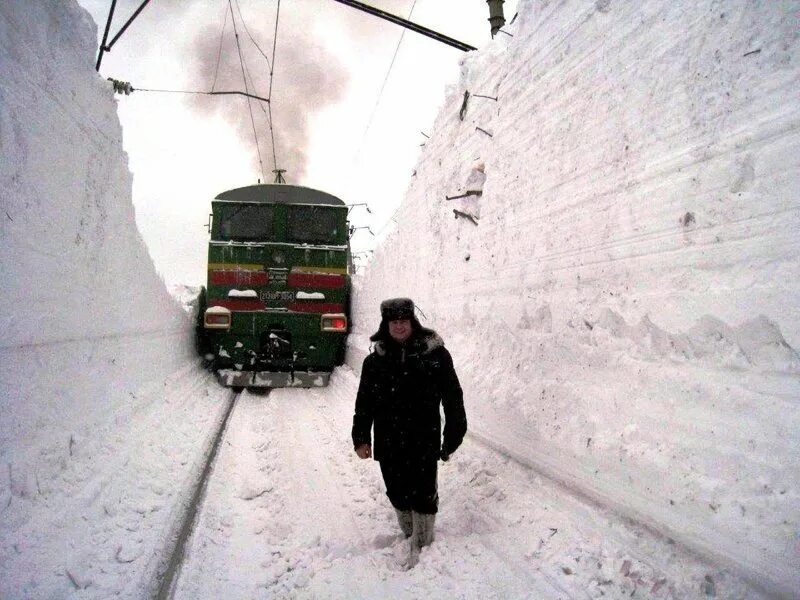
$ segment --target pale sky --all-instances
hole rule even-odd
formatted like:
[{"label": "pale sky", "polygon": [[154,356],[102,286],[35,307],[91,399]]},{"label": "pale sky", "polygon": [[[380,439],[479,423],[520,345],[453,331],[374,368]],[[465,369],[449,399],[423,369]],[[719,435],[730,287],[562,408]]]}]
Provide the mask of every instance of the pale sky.
[{"label": "pale sky", "polygon": [[[356,231],[351,241],[354,252],[369,250],[391,229],[390,220],[406,191],[417,157],[444,99],[446,85],[457,82],[463,52],[331,0],[285,0],[281,2],[271,103],[278,167],[288,167],[287,182],[317,188],[339,196],[348,204],[369,203],[372,214],[359,207],[350,212],[353,226],[368,226],[378,237],[364,230]],[[136,91],[130,96],[118,96],[124,146],[134,175],[133,198],[139,228],[166,283],[198,285],[205,280],[207,239],[206,224],[212,198],[222,191],[255,183],[261,176],[247,101],[241,96],[204,96]],[[152,0],[103,60],[100,75],[130,81],[134,88],[209,91],[217,73],[217,90],[244,89],[227,0]],[[372,0],[368,4],[407,18],[413,5],[412,21],[479,48],[491,41],[486,0]],[[277,0],[239,0],[233,3],[243,55],[257,95],[268,96],[269,67],[239,22],[239,11],[250,34],[271,61]],[[265,112],[254,102],[252,106],[266,179],[271,182],[274,157]],[[78,0],[98,22],[98,37],[102,36],[111,0]],[[118,0],[111,37],[142,2],[138,0]],[[404,37],[379,102],[379,95],[402,32]],[[504,8],[507,22],[515,15],[517,0],[506,0]]]}]

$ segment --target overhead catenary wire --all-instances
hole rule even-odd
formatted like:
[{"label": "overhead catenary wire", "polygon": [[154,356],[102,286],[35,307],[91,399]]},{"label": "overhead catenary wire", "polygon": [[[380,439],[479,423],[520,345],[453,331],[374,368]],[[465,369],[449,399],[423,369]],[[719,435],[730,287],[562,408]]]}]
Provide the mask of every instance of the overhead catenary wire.
[{"label": "overhead catenary wire", "polygon": [[[277,33],[280,11],[280,0],[278,0],[277,7],[275,30],[273,42],[273,56],[272,60],[268,57],[249,30],[247,26],[238,0],[234,0],[236,4],[236,8],[239,15],[239,19],[249,38],[258,51],[265,60],[270,71],[269,95],[266,100],[260,97],[256,98],[261,101],[258,105],[267,119],[268,125],[270,129],[270,138],[272,147],[273,161],[273,173],[275,173],[275,182],[280,183],[284,182],[282,175],[285,170],[278,169],[273,123],[271,109],[271,104],[269,96],[271,96],[274,73],[273,67],[277,42]],[[250,81],[255,89],[255,81],[245,60],[244,62],[245,80],[249,77]],[[265,110],[263,103],[268,104]]]},{"label": "overhead catenary wire", "polygon": [[[192,94],[193,95],[240,95],[260,101],[259,106],[270,101],[266,98],[250,93],[247,84],[245,87],[248,91],[244,92],[236,90],[232,90],[228,91],[224,90],[216,91],[216,84],[218,80],[219,69],[224,39],[224,35],[227,24],[228,14],[232,12],[230,4],[226,4],[223,19],[218,47],[218,52],[214,72],[214,77],[210,91],[194,90],[180,90],[157,88],[133,87],[127,82],[117,80],[113,78],[107,78],[114,84],[114,88],[116,92],[128,95],[134,91],[165,93]],[[237,2],[237,8],[241,17],[241,12]],[[250,37],[254,44],[258,47],[257,43]],[[242,19],[243,25],[247,26]],[[251,75],[250,80],[254,81]]]},{"label": "overhead catenary wire", "polygon": [[[275,25],[273,39],[272,59],[270,59],[250,33],[246,25],[238,0],[234,0],[239,14],[240,20],[252,43],[258,50],[262,57],[266,60],[270,73],[267,108],[265,109],[262,103],[259,106],[266,116],[270,130],[273,158],[273,172],[276,175],[275,182],[283,182],[282,174],[284,170],[278,168],[277,157],[277,151],[275,141],[271,101],[273,89],[274,73],[274,67],[276,54],[278,30],[280,15],[280,0],[277,3]],[[253,79],[245,63],[245,68],[252,82]]]},{"label": "overhead catenary wire", "polygon": [[[239,16],[239,20],[247,32],[251,41],[259,51],[266,61],[268,66],[270,65],[269,58],[264,53],[247,28],[238,0],[234,0]],[[255,80],[249,68],[249,66],[245,61],[244,66],[246,74],[255,90],[256,85]],[[259,102],[257,106],[261,109],[267,119],[268,119],[268,114],[266,110],[263,106],[264,102]],[[265,102],[268,103],[268,98]]]},{"label": "overhead catenary wire", "polygon": [[[249,67],[245,62],[245,68],[246,74],[254,88],[255,90],[255,80],[252,75],[250,71]],[[261,108],[265,115],[267,114],[266,111],[263,107],[262,102],[257,105]],[[264,99],[264,100],[268,103],[268,99]],[[260,96],[259,99],[261,98]]]},{"label": "overhead catenary wire", "polygon": [[274,70],[276,55],[278,30],[280,10],[280,0],[278,0],[275,23],[275,28],[273,38],[273,46],[272,61],[270,65],[270,75],[268,95],[270,101],[268,104],[268,118],[272,143],[273,155],[276,177],[282,179],[282,174],[277,165],[276,151],[274,133],[272,113],[272,98]]},{"label": "overhead catenary wire", "polygon": [[[384,91],[399,52],[400,47],[403,41],[406,29],[403,29],[400,36],[380,89],[376,98],[376,101],[354,155],[352,161],[353,169],[362,151],[364,143],[380,103]],[[385,229],[393,222],[395,222],[394,217],[398,209],[395,210],[391,217],[379,230],[377,234],[373,234],[374,237],[380,236]],[[408,19],[410,19],[418,1],[414,0],[408,13]]]},{"label": "overhead catenary wire", "polygon": [[[356,162],[361,152],[363,145],[376,113],[396,59],[405,34],[404,28],[399,38],[388,68],[377,97],[376,101],[365,128],[352,162]],[[414,0],[408,14],[408,19],[410,19],[418,0]]]},{"label": "overhead catenary wire", "polygon": [[[251,93],[250,88],[256,91],[255,81],[249,71],[242,50],[232,0],[227,0],[220,36],[218,51],[211,91],[134,87],[130,83],[110,78],[115,92],[129,95],[134,91],[204,95],[241,95],[246,97],[261,175],[266,180],[264,168],[251,100],[257,100],[269,123],[274,169],[276,180],[282,182],[284,170],[278,169],[273,122],[270,99],[273,90],[274,66],[277,44],[277,36],[280,12],[280,0],[278,0],[276,18],[272,61],[264,52],[247,27],[238,0],[235,0],[240,21],[250,40],[267,63],[270,71],[269,94],[267,98]],[[216,86],[218,79],[227,20],[229,12],[231,19],[241,68],[245,91],[217,91]],[[103,51],[109,51],[111,47],[150,0],[144,0],[139,8],[110,44],[104,45],[110,27],[116,0],[112,0],[112,7],[110,11],[103,43],[101,47],[97,65],[98,71]],[[267,110],[264,109],[263,103],[267,103]]]},{"label": "overhead catenary wire", "polygon": [[247,26],[242,14],[240,6],[238,0],[235,0],[238,13],[239,13],[240,22],[241,22],[250,40],[267,62],[271,69],[271,62],[267,55],[264,52],[251,34]]},{"label": "overhead catenary wire", "polygon": [[[272,125],[271,114],[268,110],[270,103],[268,99],[259,97],[256,99],[260,100],[257,105],[261,110],[267,120],[268,124],[270,128],[272,148],[273,150],[273,173],[275,173],[274,183],[284,183],[282,173],[286,171],[278,169],[274,141],[274,136],[272,133]],[[253,77],[246,63],[245,64],[245,68],[247,75],[252,83],[255,85]],[[267,105],[267,109],[263,108],[265,103]]]},{"label": "overhead catenary wire", "polygon": [[230,10],[230,6],[226,5],[222,28],[221,30],[218,50],[218,54],[215,69],[214,78],[211,89],[212,93],[215,90],[221,58],[224,35],[228,14]]},{"label": "overhead catenary wire", "polygon": [[232,5],[231,0],[228,0],[234,32],[238,55],[246,92],[248,95],[247,101],[254,137],[259,165],[261,170],[262,178],[266,181],[262,158],[258,141],[258,137],[252,110],[252,106],[249,95],[249,88],[247,82],[247,78],[245,74],[244,59],[241,50],[235,16]]}]

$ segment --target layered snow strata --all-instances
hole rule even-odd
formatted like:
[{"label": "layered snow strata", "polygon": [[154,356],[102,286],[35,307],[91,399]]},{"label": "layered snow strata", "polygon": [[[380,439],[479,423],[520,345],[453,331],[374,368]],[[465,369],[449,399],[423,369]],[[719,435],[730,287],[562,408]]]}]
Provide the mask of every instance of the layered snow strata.
[{"label": "layered snow strata", "polygon": [[[0,597],[66,597],[78,590],[86,597],[110,597],[129,585],[130,596],[146,595],[141,578],[154,556],[153,520],[144,525],[135,515],[173,509],[161,482],[170,480],[191,455],[184,452],[202,440],[209,416],[185,414],[191,407],[176,409],[192,427],[183,433],[194,439],[181,450],[171,449],[161,408],[171,373],[186,365],[190,354],[189,321],[164,288],[135,226],[130,177],[111,87],[94,69],[96,29],[87,13],[72,0],[57,2],[8,1],[0,3],[0,268],[3,282],[0,288],[0,459],[5,475],[0,481]],[[138,434],[161,431],[145,451],[147,441],[131,442]],[[129,527],[124,545],[117,538]]]},{"label": "layered snow strata", "polygon": [[[754,3],[724,6],[709,0],[632,3],[523,0],[510,34],[464,59],[461,82],[451,90],[423,151],[405,200],[393,219],[398,222],[357,285],[353,320],[361,340],[377,329],[380,300],[411,295],[449,346],[462,379],[471,427],[535,464],[544,471],[714,557],[746,570],[752,579],[780,594],[800,588],[800,554],[796,552],[800,495],[800,386],[797,351],[800,346],[800,108],[796,92],[800,75],[800,42],[795,27],[797,3]],[[478,222],[453,217],[451,197],[461,194],[476,162],[484,165]],[[350,352],[349,361],[363,356],[363,350]]]}]

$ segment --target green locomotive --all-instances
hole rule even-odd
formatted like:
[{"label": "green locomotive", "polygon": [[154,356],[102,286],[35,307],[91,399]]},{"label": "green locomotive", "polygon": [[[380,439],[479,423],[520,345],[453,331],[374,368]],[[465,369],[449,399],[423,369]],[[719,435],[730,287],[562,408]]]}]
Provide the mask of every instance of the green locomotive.
[{"label": "green locomotive", "polygon": [[351,254],[349,244],[348,207],[342,200],[330,194],[305,187],[285,184],[259,184],[222,192],[212,201],[207,286],[201,289],[197,325],[198,345],[223,385],[234,387],[326,387],[332,368],[343,363],[349,322]]}]

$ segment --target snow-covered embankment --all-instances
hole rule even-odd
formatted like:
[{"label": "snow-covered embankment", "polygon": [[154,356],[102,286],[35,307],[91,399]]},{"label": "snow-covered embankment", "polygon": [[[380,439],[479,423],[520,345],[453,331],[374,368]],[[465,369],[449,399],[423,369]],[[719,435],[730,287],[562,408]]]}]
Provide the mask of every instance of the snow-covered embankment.
[{"label": "snow-covered embankment", "polygon": [[[139,596],[152,582],[159,557],[151,553],[168,532],[170,497],[180,486],[214,413],[206,407],[200,417],[192,403],[209,403],[192,385],[191,325],[157,274],[135,224],[126,154],[122,151],[122,133],[111,88],[94,70],[96,28],[87,13],[74,2],[30,2],[15,0],[0,3],[0,297],[0,465],[0,597],[64,597],[79,587],[106,598],[124,588]],[[186,401],[165,406],[165,396],[174,387],[185,386]]]},{"label": "snow-covered embankment", "polygon": [[523,0],[510,33],[465,60],[460,84],[450,91],[395,220],[396,225],[357,285],[351,364],[357,368],[377,319],[378,301],[391,295],[412,295],[452,350],[463,381],[472,431],[566,483],[741,571],[770,591],[787,594],[800,588],[800,358],[800,101],[800,41],[796,28],[797,3],[648,2],[643,4],[574,0],[547,3]]}]

